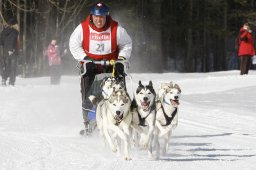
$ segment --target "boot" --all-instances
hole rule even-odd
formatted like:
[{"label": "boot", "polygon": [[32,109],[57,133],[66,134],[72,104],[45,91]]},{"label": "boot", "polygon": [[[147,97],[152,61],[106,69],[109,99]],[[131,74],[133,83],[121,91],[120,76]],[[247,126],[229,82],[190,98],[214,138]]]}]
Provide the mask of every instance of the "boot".
[{"label": "boot", "polygon": [[10,82],[8,83],[10,86],[14,86],[16,84],[14,82]]},{"label": "boot", "polygon": [[4,79],[2,79],[2,86],[6,86],[6,80]]},{"label": "boot", "polygon": [[89,122],[87,121],[85,122],[84,123],[85,128],[80,131],[80,135],[86,135],[86,136],[90,134],[91,132],[90,133]]}]

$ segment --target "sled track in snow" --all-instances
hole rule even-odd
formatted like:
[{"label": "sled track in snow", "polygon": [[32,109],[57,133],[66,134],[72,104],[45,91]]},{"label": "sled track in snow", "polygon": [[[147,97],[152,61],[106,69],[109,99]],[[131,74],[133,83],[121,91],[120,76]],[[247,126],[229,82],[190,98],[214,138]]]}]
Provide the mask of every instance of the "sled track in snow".
[{"label": "sled track in snow", "polygon": [[224,133],[235,135],[241,137],[251,138],[255,138],[256,140],[256,136],[255,134],[251,134],[243,133],[242,131],[234,130],[227,130],[227,129],[214,126],[208,124],[200,123],[188,120],[180,119],[179,121],[182,125],[180,126],[188,126],[193,128],[197,128],[198,130],[202,130],[202,129],[206,131],[220,131]]},{"label": "sled track in snow", "polygon": [[[21,134],[18,135],[13,133],[5,134],[7,133],[3,134],[0,133],[1,142],[0,147],[0,154],[0,159],[7,165],[8,163],[12,164],[11,167],[21,167],[25,166],[32,165],[35,163],[41,162],[49,156],[52,152],[52,148],[50,144],[46,139],[29,135]],[[17,158],[14,160],[19,160],[10,162],[13,158]]]}]

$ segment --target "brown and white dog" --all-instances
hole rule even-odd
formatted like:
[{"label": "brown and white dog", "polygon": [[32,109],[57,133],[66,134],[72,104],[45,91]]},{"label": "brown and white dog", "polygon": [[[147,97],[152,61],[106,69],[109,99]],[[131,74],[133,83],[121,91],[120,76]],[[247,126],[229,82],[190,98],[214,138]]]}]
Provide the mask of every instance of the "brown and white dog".
[{"label": "brown and white dog", "polygon": [[100,132],[107,141],[110,147],[113,152],[117,152],[117,151],[119,147],[120,150],[121,146],[117,145],[119,138],[124,144],[124,154],[125,160],[129,160],[131,159],[129,151],[130,147],[130,128],[132,119],[132,115],[130,111],[131,101],[131,100],[128,94],[125,90],[119,90],[117,91],[113,91],[109,98],[107,99],[102,100],[98,105],[96,111],[96,118],[97,126],[100,131]]},{"label": "brown and white dog", "polygon": [[103,100],[104,99],[108,99],[113,92],[114,91],[121,90],[125,90],[125,86],[123,81],[117,80],[113,77],[107,77],[103,79],[100,85],[101,93],[101,94],[97,96],[91,95],[89,97],[90,100],[95,107],[99,104],[99,102]]},{"label": "brown and white dog", "polygon": [[162,154],[165,155],[168,149],[168,142],[169,142],[172,131],[172,130],[176,128],[178,124],[178,112],[179,100],[181,92],[179,85],[172,82],[168,82],[170,83],[162,83],[160,87],[160,89],[158,93],[158,98],[156,102],[156,111],[157,109],[156,118],[156,128],[158,136],[158,140],[163,139],[163,145]]}]

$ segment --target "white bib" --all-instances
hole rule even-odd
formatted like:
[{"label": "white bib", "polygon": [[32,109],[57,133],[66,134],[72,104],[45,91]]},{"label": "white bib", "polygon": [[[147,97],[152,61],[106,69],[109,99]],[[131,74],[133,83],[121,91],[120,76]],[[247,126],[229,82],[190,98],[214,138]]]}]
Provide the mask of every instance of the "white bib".
[{"label": "white bib", "polygon": [[90,27],[89,28],[90,32],[89,37],[89,53],[98,55],[102,55],[111,53],[111,30],[109,27],[106,31],[100,32],[98,32],[94,30]]}]

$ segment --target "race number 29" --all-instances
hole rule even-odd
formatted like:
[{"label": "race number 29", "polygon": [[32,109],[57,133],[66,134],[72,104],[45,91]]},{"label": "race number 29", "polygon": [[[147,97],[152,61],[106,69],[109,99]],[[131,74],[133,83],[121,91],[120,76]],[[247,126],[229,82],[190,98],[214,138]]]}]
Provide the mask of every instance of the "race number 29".
[{"label": "race number 29", "polygon": [[97,44],[96,51],[99,52],[103,52],[104,50],[104,44],[103,43],[101,44]]}]

